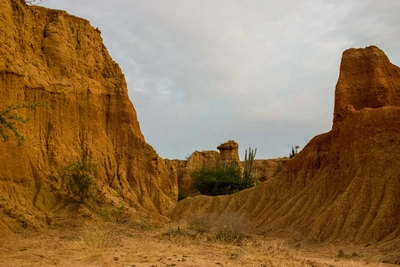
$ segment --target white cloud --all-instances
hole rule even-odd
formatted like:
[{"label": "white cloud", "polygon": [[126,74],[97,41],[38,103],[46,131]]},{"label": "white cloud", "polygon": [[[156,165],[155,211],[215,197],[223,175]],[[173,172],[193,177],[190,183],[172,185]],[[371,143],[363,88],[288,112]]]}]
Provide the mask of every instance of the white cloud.
[{"label": "white cloud", "polygon": [[119,63],[127,79],[130,97],[137,111],[143,134],[148,142],[153,145],[162,157],[182,158],[195,150],[214,149],[222,142],[233,138],[241,145],[241,155],[248,146],[257,147],[259,158],[277,157],[287,155],[293,145],[303,146],[315,135],[330,130],[332,120],[334,88],[338,75],[341,52],[350,47],[363,47],[375,44],[385,51],[393,63],[400,62],[398,51],[400,23],[400,0],[375,1],[369,0],[340,0],[335,2],[322,0],[287,1],[251,0],[247,1],[181,0],[170,1],[154,0],[122,0],[108,1],[68,0],[51,0],[44,5],[66,10],[70,13],[88,19],[93,26],[101,29],[103,39],[113,59]]}]

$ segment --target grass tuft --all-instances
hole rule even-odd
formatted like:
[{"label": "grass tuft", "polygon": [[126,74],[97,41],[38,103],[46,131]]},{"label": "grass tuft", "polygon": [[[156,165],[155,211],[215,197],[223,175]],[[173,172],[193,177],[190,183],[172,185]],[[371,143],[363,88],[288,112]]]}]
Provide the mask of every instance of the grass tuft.
[{"label": "grass tuft", "polygon": [[80,233],[79,238],[77,242],[78,246],[79,247],[83,249],[93,249],[104,248],[112,246],[113,242],[113,238],[112,231],[113,227],[109,224],[104,224],[102,225],[98,225],[89,227],[85,227],[83,231]]}]

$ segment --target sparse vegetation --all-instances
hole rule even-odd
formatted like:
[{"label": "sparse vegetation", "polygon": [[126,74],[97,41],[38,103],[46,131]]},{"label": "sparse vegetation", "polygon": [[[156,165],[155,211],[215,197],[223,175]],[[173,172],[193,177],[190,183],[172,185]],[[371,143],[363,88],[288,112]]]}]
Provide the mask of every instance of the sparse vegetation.
[{"label": "sparse vegetation", "polygon": [[205,167],[195,171],[191,174],[192,180],[192,186],[194,190],[196,190],[202,194],[207,195],[215,196],[220,195],[226,195],[234,193],[244,189],[245,184],[242,178],[241,170],[239,164],[235,159],[226,167],[217,165],[215,168],[209,168]]},{"label": "sparse vegetation", "polygon": [[226,243],[233,243],[238,244],[246,238],[245,232],[249,230],[249,225],[244,216],[232,213],[222,214],[217,220],[214,220],[212,231],[213,236],[214,240],[219,242]]},{"label": "sparse vegetation", "polygon": [[300,147],[301,146],[296,145],[294,148],[292,145],[292,150],[289,156],[290,160],[292,158],[297,154]]},{"label": "sparse vegetation", "polygon": [[254,159],[257,151],[256,147],[253,151],[250,146],[249,148],[250,149],[245,151],[244,166],[243,177],[243,181],[245,184],[245,188],[249,188],[254,186],[258,184],[258,180],[256,176],[256,175],[253,174],[253,167]]},{"label": "sparse vegetation", "polygon": [[234,213],[226,213],[214,218],[208,214],[196,214],[187,219],[185,222],[181,222],[178,226],[171,228],[162,235],[172,237],[177,240],[182,237],[198,241],[203,240],[212,243],[240,244],[241,242],[249,237],[245,235],[245,232],[249,230],[249,225],[244,216]]},{"label": "sparse vegetation", "polygon": [[218,162],[214,168],[203,167],[195,171],[191,174],[192,180],[192,188],[203,194],[212,196],[233,194],[247,188],[253,187],[258,184],[258,178],[252,173],[254,159],[256,154],[257,149],[253,150],[250,148],[245,153],[244,167],[243,174],[238,161],[233,160],[226,166],[221,166]]},{"label": "sparse vegetation", "polygon": [[95,169],[96,165],[92,163],[90,163],[85,160],[80,161],[71,163],[61,170],[61,175],[63,179],[63,182],[66,186],[67,191],[73,195],[73,196],[78,198],[80,202],[82,202],[91,196],[91,191],[94,185],[94,180],[93,182],[92,174]]},{"label": "sparse vegetation", "polygon": [[104,224],[103,222],[103,224],[90,227],[85,227],[81,233],[80,233],[78,242],[77,243],[78,246],[83,249],[95,249],[108,247],[112,245],[113,244],[112,233],[113,225],[109,224]]},{"label": "sparse vegetation", "polygon": [[193,230],[199,233],[209,232],[211,230],[212,226],[212,222],[208,216],[195,214],[196,215],[191,216],[187,221],[189,229]]},{"label": "sparse vegetation", "polygon": [[15,137],[19,147],[26,138],[22,135],[21,135],[16,126],[16,122],[26,123],[29,119],[18,114],[17,111],[23,109],[33,110],[38,107],[48,106],[46,104],[39,102],[37,103],[32,103],[18,104],[9,106],[4,110],[0,111],[0,135],[4,142],[8,140],[10,136],[5,132],[10,131]]},{"label": "sparse vegetation", "polygon": [[158,224],[149,216],[141,216],[139,220],[134,222],[133,224],[137,227],[136,228],[143,230],[153,230],[157,228],[158,226]]}]

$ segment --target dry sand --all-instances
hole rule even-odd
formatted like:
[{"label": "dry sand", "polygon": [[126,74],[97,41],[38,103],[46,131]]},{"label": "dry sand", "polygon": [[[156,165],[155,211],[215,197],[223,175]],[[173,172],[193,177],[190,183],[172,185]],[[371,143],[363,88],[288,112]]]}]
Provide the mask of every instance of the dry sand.
[{"label": "dry sand", "polygon": [[[161,226],[155,226],[150,223],[136,224],[97,223],[89,226],[77,227],[65,227],[54,225],[52,229],[26,230],[9,237],[0,237],[0,266],[122,266],[126,267],[153,266],[280,266],[372,266],[395,266],[383,262],[384,256],[373,245],[366,247],[361,247],[338,244],[308,244],[297,242],[290,242],[275,236],[263,236],[255,235],[247,236],[226,242],[219,240],[210,232],[193,231],[184,223],[171,223]],[[282,232],[276,234],[282,236],[286,234]]]}]

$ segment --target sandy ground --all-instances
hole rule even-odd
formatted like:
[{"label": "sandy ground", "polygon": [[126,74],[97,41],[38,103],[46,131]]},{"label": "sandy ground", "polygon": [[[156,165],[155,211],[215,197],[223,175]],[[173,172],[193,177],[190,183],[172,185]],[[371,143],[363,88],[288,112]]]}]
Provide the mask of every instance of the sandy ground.
[{"label": "sandy ground", "polygon": [[162,226],[154,227],[150,225],[145,226],[135,224],[99,223],[88,226],[67,228],[59,226],[39,231],[27,230],[10,237],[0,237],[0,266],[111,266],[137,267],[142,266],[152,267],[167,266],[311,266],[315,267],[326,266],[332,267],[341,266],[396,266],[382,262],[384,256],[371,246],[366,248],[362,247],[327,244],[304,244],[286,241],[272,236],[268,237],[254,235],[237,238],[228,241],[217,238],[210,233],[198,231],[191,231],[184,225],[172,223]]}]

